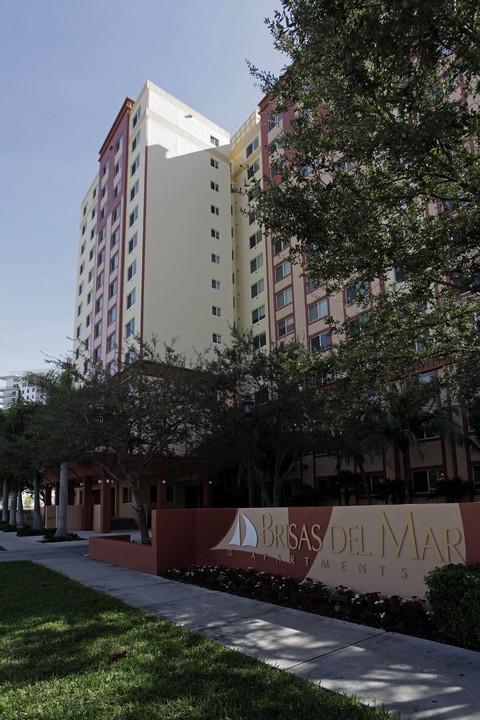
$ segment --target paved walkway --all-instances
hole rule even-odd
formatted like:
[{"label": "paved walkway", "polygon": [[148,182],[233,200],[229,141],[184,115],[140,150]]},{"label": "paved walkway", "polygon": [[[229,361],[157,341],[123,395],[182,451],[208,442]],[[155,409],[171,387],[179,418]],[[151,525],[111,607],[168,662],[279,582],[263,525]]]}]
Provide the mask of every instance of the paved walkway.
[{"label": "paved walkway", "polygon": [[362,702],[379,706],[384,705],[403,719],[480,720],[480,653],[344,622],[184,584],[88,559],[88,537],[97,533],[82,532],[83,541],[41,545],[36,537],[19,538],[13,533],[0,533],[0,544],[7,552],[0,551],[0,561],[27,559],[42,564],[86,585],[119,598],[131,605],[205,635],[224,645],[306,678],[336,692],[357,696]]}]

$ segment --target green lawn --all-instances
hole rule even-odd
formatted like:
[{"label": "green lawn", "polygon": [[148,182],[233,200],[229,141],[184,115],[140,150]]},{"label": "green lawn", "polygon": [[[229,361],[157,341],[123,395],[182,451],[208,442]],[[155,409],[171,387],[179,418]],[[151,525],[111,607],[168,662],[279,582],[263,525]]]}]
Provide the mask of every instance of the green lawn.
[{"label": "green lawn", "polygon": [[[0,719],[5,720],[104,720],[206,719],[231,720],[377,720],[391,718],[390,714],[359,705],[356,701],[322,690],[312,684],[223,647],[208,639],[130,607],[120,601],[88,588],[42,566],[29,562],[1,562],[0,567]],[[128,656],[110,663],[110,657],[125,650]]]}]

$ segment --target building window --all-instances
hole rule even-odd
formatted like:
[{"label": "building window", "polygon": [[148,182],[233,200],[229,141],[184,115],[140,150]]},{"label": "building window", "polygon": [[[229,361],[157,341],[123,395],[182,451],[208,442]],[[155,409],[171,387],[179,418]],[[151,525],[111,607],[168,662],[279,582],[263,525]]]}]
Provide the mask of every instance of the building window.
[{"label": "building window", "polygon": [[211,205],[211,213],[216,215],[219,216],[219,208],[217,206]]},{"label": "building window", "polygon": [[86,249],[86,243],[84,242],[81,247],[80,254],[83,255]]},{"label": "building window", "polygon": [[94,352],[94,360],[95,362],[99,362],[101,359],[101,348],[100,346],[96,348]]},{"label": "building window", "polygon": [[91,282],[93,278],[94,274],[94,268],[92,268],[89,270],[88,277],[88,282]]},{"label": "building window", "polygon": [[268,131],[271,131],[275,126],[279,125],[282,120],[282,113],[277,113],[273,115],[272,115],[269,121],[268,122]]},{"label": "building window", "polygon": [[109,298],[113,297],[117,292],[118,286],[118,281],[116,278],[109,286]]},{"label": "building window", "polygon": [[95,247],[91,248],[91,249],[89,253],[89,260],[92,261],[95,255]]},{"label": "building window", "polygon": [[210,185],[211,189],[217,192],[219,192],[219,187],[218,183],[211,181]]},{"label": "building window", "polygon": [[125,504],[132,504],[132,493],[131,489],[127,487],[123,487],[122,499],[122,503]]},{"label": "building window", "polygon": [[79,296],[83,293],[84,289],[84,282],[82,282],[79,286],[78,290],[78,294]]},{"label": "building window", "polygon": [[256,297],[264,291],[264,280],[263,278],[261,279],[251,286],[251,298],[255,298]]},{"label": "building window", "polygon": [[258,136],[247,146],[246,151],[246,157],[248,158],[259,146],[259,138]]},{"label": "building window", "polygon": [[140,140],[140,132],[139,130],[137,134],[135,137],[132,141],[131,147],[131,151],[133,152],[139,144]]},{"label": "building window", "polygon": [[112,361],[108,363],[107,368],[107,373],[111,376],[113,376],[115,373],[115,361]]},{"label": "building window", "polygon": [[76,333],[76,337],[79,338],[81,334],[82,328],[82,324],[79,324],[77,327]]},{"label": "building window", "polygon": [[274,254],[277,254],[287,247],[289,246],[289,242],[286,240],[279,240],[275,242],[273,246],[274,250]]},{"label": "building window", "polygon": [[128,322],[125,327],[125,331],[126,337],[127,338],[134,334],[135,330],[135,318],[134,318]]},{"label": "building window", "polygon": [[247,178],[250,179],[256,174],[260,168],[258,161],[254,161],[247,171]]},{"label": "building window", "polygon": [[108,322],[108,325],[112,324],[116,319],[117,313],[117,309],[116,305],[109,309],[107,318]]},{"label": "building window", "polygon": [[435,488],[438,482],[443,479],[443,471],[439,469],[425,469],[427,470],[413,471],[412,475],[413,485],[413,490],[415,494],[421,494],[428,493]]},{"label": "building window", "polygon": [[101,196],[103,198],[107,195],[108,191],[108,181],[103,187],[102,189]]},{"label": "building window", "polygon": [[80,275],[83,274],[83,273],[85,269],[85,262],[82,262],[80,266],[79,273]]},{"label": "building window", "polygon": [[101,231],[99,237],[99,242],[101,242],[105,239],[106,235],[106,226],[104,226]]},{"label": "building window", "polygon": [[116,164],[114,168],[114,175],[116,176],[118,174],[122,167],[122,158],[120,158],[118,162]]},{"label": "building window", "polygon": [[115,154],[118,153],[118,152],[122,146],[123,142],[123,137],[122,135],[116,143],[115,148]]},{"label": "building window", "polygon": [[105,203],[105,205],[101,208],[101,212],[100,215],[101,219],[104,219],[106,217],[107,213],[107,203]]},{"label": "building window", "polygon": [[97,213],[97,206],[94,206],[91,213],[91,219],[93,220],[95,217]]},{"label": "building window", "polygon": [[100,252],[97,259],[97,265],[99,266],[104,262],[105,256],[105,249],[103,248]]},{"label": "building window", "polygon": [[249,237],[249,245],[250,249],[252,249],[258,245],[262,240],[262,232],[263,231],[259,230]]},{"label": "building window", "polygon": [[331,335],[329,331],[325,331],[315,336],[310,339],[310,351],[321,350],[326,349],[331,343]]},{"label": "building window", "polygon": [[114,210],[113,213],[112,218],[112,222],[115,222],[120,216],[120,204],[118,204]]},{"label": "building window", "polygon": [[221,288],[221,282],[215,279],[212,279],[211,283],[213,289],[220,290]]},{"label": "building window", "polygon": [[111,238],[111,247],[113,247],[118,243],[120,235],[120,232],[118,228],[112,235]]},{"label": "building window", "polygon": [[261,254],[256,257],[250,262],[250,273],[252,273],[256,271],[262,267],[263,265],[263,254]]},{"label": "building window", "polygon": [[222,343],[222,338],[221,334],[215,333],[212,334],[212,339],[213,343],[220,344]]},{"label": "building window", "polygon": [[210,158],[210,166],[218,170],[219,166],[218,160],[214,159],[215,158]]},{"label": "building window", "polygon": [[138,205],[130,215],[129,220],[129,226],[131,227],[137,219],[138,217]]},{"label": "building window", "polygon": [[137,111],[132,120],[132,128],[135,127],[140,119],[141,115],[141,107],[139,107]]},{"label": "building window", "polygon": [[273,142],[269,144],[268,148],[269,154],[269,155],[273,155],[276,152],[283,137],[283,133],[279,133]]},{"label": "building window", "polygon": [[211,256],[211,261],[216,264],[220,264],[220,256],[216,254],[212,253]]},{"label": "building window", "polygon": [[291,265],[290,261],[286,261],[278,265],[275,269],[275,282],[279,281],[291,273]]},{"label": "building window", "polygon": [[254,223],[257,219],[257,210],[254,210],[248,213],[248,224],[250,225]]},{"label": "building window", "polygon": [[112,259],[110,261],[110,272],[112,272],[118,267],[119,257],[117,252]]},{"label": "building window", "polygon": [[345,291],[345,296],[346,304],[349,305],[359,301],[368,294],[368,283],[360,281],[354,285],[347,287]]},{"label": "building window", "polygon": [[306,292],[309,293],[319,288],[319,284],[310,276],[306,278]]},{"label": "building window", "polygon": [[136,299],[136,289],[134,289],[128,294],[126,302],[127,309],[131,308],[134,303],[135,303]]},{"label": "building window", "polygon": [[77,317],[79,317],[83,311],[83,303],[81,303],[78,305],[77,312]]},{"label": "building window", "polygon": [[218,147],[219,145],[219,139],[214,136],[211,135],[210,138],[210,143]]},{"label": "building window", "polygon": [[313,322],[321,318],[326,316],[328,312],[328,304],[327,299],[322,299],[313,305],[308,308],[308,314],[309,322]]},{"label": "building window", "polygon": [[127,271],[127,281],[131,280],[132,278],[136,273],[136,264],[137,266],[136,259],[130,266]]},{"label": "building window", "polygon": [[369,321],[369,315],[370,314],[366,313],[348,322],[347,334],[350,341],[353,338],[358,336],[362,331],[362,326]]},{"label": "building window", "polygon": [[263,305],[253,311],[252,312],[252,324],[258,323],[261,319],[265,318],[265,305]]},{"label": "building window", "polygon": [[115,348],[116,344],[116,335],[117,334],[113,333],[108,337],[107,342],[107,352],[111,351]]},{"label": "building window", "polygon": [[86,327],[89,327],[91,325],[92,319],[92,313],[89,313],[86,319]]},{"label": "building window", "polygon": [[138,168],[139,168],[140,161],[140,157],[138,155],[131,166],[131,176],[133,176]]},{"label": "building window", "polygon": [[94,238],[96,231],[96,227],[95,225],[92,229],[90,234],[91,240]]},{"label": "building window", "polygon": [[264,332],[253,337],[253,348],[256,349],[260,349],[260,348],[265,346],[266,344],[266,333]]},{"label": "building window", "polygon": [[405,271],[403,268],[397,267],[398,268],[394,268],[394,280],[398,282],[404,280],[405,276]]},{"label": "building window", "polygon": [[137,234],[136,232],[130,240],[129,239],[128,248],[128,252],[129,254],[133,252],[134,248],[137,246]]},{"label": "building window", "polygon": [[102,173],[102,177],[104,177],[108,171],[109,165],[109,161],[108,159],[103,167]]},{"label": "building window", "polygon": [[211,237],[216,239],[220,239],[220,233],[219,231],[212,228],[211,231]]},{"label": "building window", "polygon": [[96,300],[95,307],[95,312],[97,313],[101,311],[103,307],[103,294],[101,297]]},{"label": "building window", "polygon": [[277,323],[277,335],[279,338],[284,336],[294,331],[294,321],[293,316],[291,316]]},{"label": "building window", "polygon": [[114,188],[114,198],[116,198],[120,192],[121,190],[121,184],[122,186],[121,179]]},{"label": "building window", "polygon": [[102,331],[102,320],[100,320],[95,326],[94,334],[95,338],[99,337],[101,335]]},{"label": "building window", "polygon": [[217,306],[212,306],[212,315],[219,317],[221,317],[221,308]]},{"label": "building window", "polygon": [[139,191],[139,181],[137,180],[134,186],[131,188],[130,193],[130,201],[132,201]]},{"label": "building window", "polygon": [[292,302],[293,297],[292,292],[292,288],[291,286],[276,294],[276,308],[279,309]]},{"label": "building window", "polygon": [[86,302],[88,306],[91,303],[93,294],[91,290],[87,295],[87,299]]}]

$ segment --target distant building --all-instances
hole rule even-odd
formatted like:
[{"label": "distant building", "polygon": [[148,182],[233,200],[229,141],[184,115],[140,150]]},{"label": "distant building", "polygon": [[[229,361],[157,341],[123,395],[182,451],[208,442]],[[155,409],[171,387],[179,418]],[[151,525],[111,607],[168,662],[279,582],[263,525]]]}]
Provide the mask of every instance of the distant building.
[{"label": "distant building", "polygon": [[0,408],[6,409],[14,405],[19,396],[28,401],[42,401],[44,397],[39,388],[28,383],[26,376],[30,374],[44,374],[46,370],[31,370],[29,371],[11,371],[8,375],[0,376],[0,380],[4,381],[5,385],[0,388]]}]

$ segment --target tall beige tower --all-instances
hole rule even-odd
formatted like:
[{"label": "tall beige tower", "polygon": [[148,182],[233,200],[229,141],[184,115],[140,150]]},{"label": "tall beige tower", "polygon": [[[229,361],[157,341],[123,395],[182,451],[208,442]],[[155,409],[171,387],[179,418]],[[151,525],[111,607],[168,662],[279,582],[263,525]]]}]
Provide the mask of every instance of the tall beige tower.
[{"label": "tall beige tower", "polygon": [[229,133],[147,80],[137,100],[126,99],[99,152],[99,171],[82,202],[75,311],[74,350],[80,363],[82,344],[114,373],[119,356],[123,357],[132,338],[138,334],[147,341],[155,335],[162,343],[177,338],[176,347],[191,357],[199,350],[227,342],[233,321]]}]

